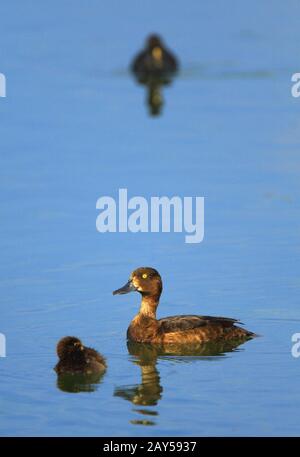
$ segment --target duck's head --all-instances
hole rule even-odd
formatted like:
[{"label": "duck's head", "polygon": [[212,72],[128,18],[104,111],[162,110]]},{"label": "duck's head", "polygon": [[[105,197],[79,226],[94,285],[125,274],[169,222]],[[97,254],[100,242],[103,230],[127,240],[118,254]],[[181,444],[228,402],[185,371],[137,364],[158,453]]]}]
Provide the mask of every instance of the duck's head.
[{"label": "duck's head", "polygon": [[163,46],[161,38],[157,35],[150,35],[148,39],[147,40],[147,47],[153,58],[157,65],[161,65],[163,57]]},{"label": "duck's head", "polygon": [[84,347],[81,341],[81,340],[76,337],[68,336],[66,336],[59,341],[57,345],[57,354],[59,358],[63,358],[62,357],[75,352],[79,352],[84,350]]},{"label": "duck's head", "polygon": [[159,35],[155,34],[152,34],[147,38],[146,45],[149,50],[152,50],[157,47],[160,48],[162,48],[163,47],[162,40]]},{"label": "duck's head", "polygon": [[140,267],[132,272],[128,281],[123,287],[114,291],[112,295],[122,294],[126,294],[133,291],[139,291],[143,297],[150,296],[159,298],[161,294],[162,290],[162,282],[161,277],[157,270],[153,268],[147,267]]}]

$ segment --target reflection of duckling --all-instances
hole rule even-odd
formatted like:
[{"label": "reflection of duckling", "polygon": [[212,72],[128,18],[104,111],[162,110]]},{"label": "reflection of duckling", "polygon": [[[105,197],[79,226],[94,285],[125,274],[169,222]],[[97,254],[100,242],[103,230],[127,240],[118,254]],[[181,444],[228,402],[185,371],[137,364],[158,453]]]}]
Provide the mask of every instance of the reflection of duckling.
[{"label": "reflection of duckling", "polygon": [[97,372],[89,374],[83,373],[74,373],[64,372],[57,376],[57,386],[61,391],[66,392],[72,393],[87,392],[92,392],[96,391],[101,381],[105,371]]},{"label": "reflection of duckling", "polygon": [[164,45],[160,37],[153,34],[147,40],[145,49],[138,54],[131,65],[132,70],[139,80],[144,80],[150,77],[160,78],[174,74],[178,69],[178,63],[175,57]]},{"label": "reflection of duckling", "polygon": [[139,291],[142,296],[141,306],[139,312],[132,321],[127,331],[127,336],[129,340],[144,343],[169,344],[176,344],[180,343],[185,344],[202,343],[212,341],[223,341],[235,339],[247,341],[257,335],[236,325],[239,321],[231,318],[191,315],[183,315],[168,317],[158,320],[156,318],[156,311],[162,290],[162,281],[160,275],[154,268],[142,267],[134,271],[131,275],[129,280],[125,286],[113,292],[113,294],[124,294],[133,291]]},{"label": "reflection of duckling", "polygon": [[54,370],[59,374],[67,373],[74,374],[80,373],[85,374],[101,373],[105,371],[107,365],[103,356],[99,354],[96,350],[83,346],[82,342],[78,338],[67,336],[60,340],[57,345],[57,353],[59,360]]}]

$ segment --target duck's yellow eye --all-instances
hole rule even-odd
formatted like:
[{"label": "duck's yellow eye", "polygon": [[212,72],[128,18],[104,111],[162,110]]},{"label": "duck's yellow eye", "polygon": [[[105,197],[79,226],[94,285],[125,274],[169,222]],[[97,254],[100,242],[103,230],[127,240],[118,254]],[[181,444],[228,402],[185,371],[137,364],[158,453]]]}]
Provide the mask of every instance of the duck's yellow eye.
[{"label": "duck's yellow eye", "polygon": [[145,272],[142,276],[143,279],[146,279],[148,276]]}]

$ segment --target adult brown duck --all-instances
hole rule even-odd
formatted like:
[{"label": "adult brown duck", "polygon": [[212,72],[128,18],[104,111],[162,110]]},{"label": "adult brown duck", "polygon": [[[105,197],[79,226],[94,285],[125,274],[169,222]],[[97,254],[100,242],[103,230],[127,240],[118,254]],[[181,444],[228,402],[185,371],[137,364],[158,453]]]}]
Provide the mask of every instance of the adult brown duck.
[{"label": "adult brown duck", "polygon": [[161,294],[162,290],[162,280],[158,271],[153,268],[145,267],[141,267],[132,272],[128,282],[121,288],[113,292],[114,295],[119,294],[124,294],[134,291],[138,291],[142,297],[140,309],[138,313],[131,322],[127,331],[127,338],[129,340],[141,343],[166,344],[184,344],[205,343],[213,341],[227,341],[236,339],[245,341],[256,337],[254,333],[240,327],[236,324],[241,324],[239,320],[230,318],[193,315],[181,315],[156,319],[156,312]]}]

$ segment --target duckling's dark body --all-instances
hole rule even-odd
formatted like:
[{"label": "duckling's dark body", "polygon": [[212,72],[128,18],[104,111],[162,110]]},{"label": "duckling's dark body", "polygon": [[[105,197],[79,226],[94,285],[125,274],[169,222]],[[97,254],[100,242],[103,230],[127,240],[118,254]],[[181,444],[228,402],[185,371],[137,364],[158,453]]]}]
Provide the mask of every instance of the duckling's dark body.
[{"label": "duckling's dark body", "polygon": [[55,371],[59,374],[67,373],[76,374],[80,373],[85,374],[100,373],[105,371],[107,365],[104,357],[95,350],[91,348],[83,346],[81,342],[77,337],[63,337],[58,343],[57,348],[57,354],[60,360],[55,367]]},{"label": "duckling's dark body", "polygon": [[127,332],[127,336],[128,340],[141,343],[168,344],[184,344],[205,343],[213,341],[227,341],[236,339],[246,341],[256,336],[255,334],[236,325],[239,321],[231,318],[191,315],[183,315],[168,317],[158,320],[156,318],[156,311],[162,290],[162,283],[161,278],[158,272],[151,268],[139,268],[133,272],[129,281],[124,287],[114,292],[114,294],[120,294],[135,290],[139,291],[142,295],[142,299],[140,311],[131,322]]},{"label": "duckling's dark body", "polygon": [[178,62],[176,58],[163,44],[159,36],[155,35],[151,35],[147,41],[145,49],[138,54],[131,65],[131,70],[141,82],[147,81],[151,78],[161,78],[170,77],[178,71]]}]

